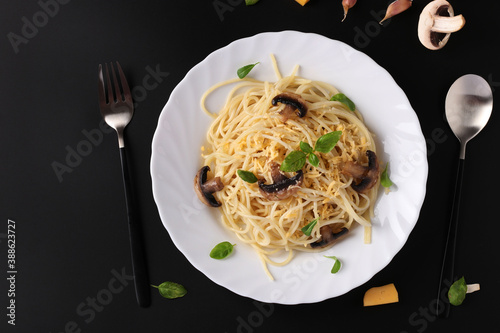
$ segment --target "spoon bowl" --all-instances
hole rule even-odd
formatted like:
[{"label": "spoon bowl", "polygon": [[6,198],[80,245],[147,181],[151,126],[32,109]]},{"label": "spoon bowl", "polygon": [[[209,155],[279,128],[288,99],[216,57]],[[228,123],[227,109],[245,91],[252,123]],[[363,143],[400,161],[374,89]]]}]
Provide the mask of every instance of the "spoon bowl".
[{"label": "spoon bowl", "polygon": [[460,150],[458,168],[451,217],[449,223],[448,230],[441,271],[436,306],[436,315],[440,317],[448,317],[450,310],[450,304],[447,299],[447,291],[451,285],[456,279],[454,272],[455,252],[457,236],[457,231],[461,192],[466,147],[467,143],[479,133],[484,127],[488,121],[492,112],[493,104],[493,95],[490,86],[482,77],[472,74],[468,74],[461,77],[452,84],[446,97],[445,110],[447,120],[452,130],[460,142]]},{"label": "spoon bowl", "polygon": [[454,82],[450,88],[446,97],[445,110],[447,120],[452,130],[461,143],[460,158],[465,159],[465,149],[467,142],[476,136],[484,127],[488,121],[492,112],[493,104],[493,97],[491,89],[487,81],[477,75],[469,74],[461,77]]}]

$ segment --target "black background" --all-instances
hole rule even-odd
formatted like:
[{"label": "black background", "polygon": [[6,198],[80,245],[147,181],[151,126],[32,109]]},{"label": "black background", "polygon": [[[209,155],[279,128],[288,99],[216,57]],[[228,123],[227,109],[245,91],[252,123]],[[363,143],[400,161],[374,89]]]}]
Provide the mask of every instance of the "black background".
[{"label": "black background", "polygon": [[[0,332],[298,332],[309,331],[356,332],[439,332],[500,331],[498,323],[499,298],[498,239],[500,232],[497,210],[497,146],[500,121],[494,111],[486,128],[469,144],[465,169],[456,272],[470,282],[480,282],[482,291],[469,295],[462,306],[454,308],[448,320],[435,319],[431,311],[436,292],[458,158],[459,145],[444,119],[444,101],[449,86],[462,74],[475,73],[488,80],[497,98],[500,81],[498,37],[500,2],[453,1],[456,13],[465,15],[466,27],[451,36],[449,43],[440,51],[426,50],[417,39],[418,16],[428,1],[414,1],[413,7],[381,26],[377,24],[387,5],[387,1],[359,1],[342,24],[342,1],[311,0],[304,8],[292,0],[263,0],[250,8],[239,0],[173,1],[106,1],[2,0],[0,7],[0,283]],[[288,306],[258,303],[219,287],[194,268],[174,246],[160,219],[152,196],[150,170],[151,143],[160,113],[171,92],[188,71],[211,52],[235,40],[262,32],[286,30],[313,32],[345,42],[371,57],[391,74],[406,93],[420,121],[428,146],[429,173],[426,198],[420,217],[405,246],[386,267],[365,284],[340,297],[313,304]],[[97,64],[119,60],[132,87],[141,86],[150,68],[170,73],[153,89],[136,95],[136,112],[126,134],[146,242],[147,260],[152,284],[170,280],[184,284],[189,292],[183,299],[165,300],[152,290],[152,305],[145,309],[137,307],[131,280],[127,280],[105,305],[83,315],[77,310],[108,288],[115,274],[131,275],[128,234],[116,134],[104,134],[102,141],[92,145],[92,151],[59,179],[53,168],[54,161],[64,164],[68,151],[87,140],[84,132],[99,128],[102,120],[97,103]],[[16,326],[8,325],[7,242],[6,238],[8,219],[16,222]],[[362,306],[363,294],[368,288],[394,282],[400,294],[400,303],[368,308]],[[17,47],[11,41],[14,34],[21,38],[28,35]],[[26,22],[37,23],[36,30],[26,31]],[[50,15],[40,14],[45,6]],[[217,11],[215,4],[226,5]]]}]

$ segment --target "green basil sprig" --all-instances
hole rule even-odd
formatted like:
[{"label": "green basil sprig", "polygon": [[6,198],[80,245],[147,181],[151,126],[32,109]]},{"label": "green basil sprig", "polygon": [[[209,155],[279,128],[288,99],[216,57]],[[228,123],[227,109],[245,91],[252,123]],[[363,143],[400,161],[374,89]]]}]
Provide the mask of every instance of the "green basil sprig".
[{"label": "green basil sprig", "polygon": [[247,76],[250,72],[259,62],[256,62],[258,63],[246,65],[242,67],[237,70],[237,76],[241,79],[242,79]]},{"label": "green basil sprig", "polygon": [[280,170],[286,172],[295,172],[301,169],[305,164],[307,159],[313,167],[318,167],[320,161],[318,156],[313,152],[328,153],[333,149],[339,140],[342,134],[342,131],[334,131],[321,136],[316,142],[314,148],[307,143],[302,141],[299,143],[300,151],[293,151],[287,155],[280,167]]},{"label": "green basil sprig", "polygon": [[333,259],[335,261],[331,271],[332,274],[335,274],[340,270],[341,266],[341,262],[337,257],[333,256],[324,256],[327,258]]},{"label": "green basil sprig", "polygon": [[385,168],[380,177],[381,185],[387,188],[391,187],[393,184],[393,183],[389,177],[388,173],[388,169],[389,163],[387,163]]},{"label": "green basil sprig", "polygon": [[246,7],[247,6],[248,6],[256,4],[256,3],[260,1],[258,0],[245,0]]},{"label": "green basil sprig", "polygon": [[301,229],[301,230],[305,235],[310,236],[314,228],[318,222],[319,220],[319,218],[316,218]]},{"label": "green basil sprig", "polygon": [[331,97],[330,101],[338,101],[342,103],[348,107],[350,111],[355,111],[355,105],[345,94],[341,93],[337,93],[337,94]]},{"label": "green basil sprig", "polygon": [[223,259],[229,256],[233,251],[235,245],[234,245],[227,241],[225,241],[218,244],[212,249],[210,253],[210,257],[214,259]]},{"label": "green basil sprig", "polygon": [[160,295],[165,298],[172,299],[178,298],[183,296],[186,295],[187,291],[184,286],[174,282],[167,281],[162,283],[158,286],[152,285],[151,286],[159,290]]}]

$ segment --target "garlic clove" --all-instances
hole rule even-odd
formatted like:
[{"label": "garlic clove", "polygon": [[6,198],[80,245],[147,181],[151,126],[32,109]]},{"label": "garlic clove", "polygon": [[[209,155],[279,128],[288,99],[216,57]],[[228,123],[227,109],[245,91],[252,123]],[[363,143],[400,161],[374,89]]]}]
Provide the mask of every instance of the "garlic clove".
[{"label": "garlic clove", "polygon": [[357,0],[343,0],[342,3],[344,11],[344,16],[342,20],[342,22],[344,21],[347,15],[349,9],[353,7],[356,4]]},{"label": "garlic clove", "polygon": [[412,4],[412,0],[395,0],[387,8],[385,17],[378,23],[381,24],[386,20],[405,11],[409,8],[410,8]]}]

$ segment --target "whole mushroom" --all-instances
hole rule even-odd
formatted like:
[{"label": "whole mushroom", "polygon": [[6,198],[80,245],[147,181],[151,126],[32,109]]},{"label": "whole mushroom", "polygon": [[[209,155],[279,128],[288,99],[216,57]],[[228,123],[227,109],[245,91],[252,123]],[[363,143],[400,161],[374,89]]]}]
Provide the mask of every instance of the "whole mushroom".
[{"label": "whole mushroom", "polygon": [[430,2],[423,10],[419,18],[418,31],[418,36],[421,43],[427,48],[431,50],[438,50],[445,46],[450,37],[451,33],[458,31],[465,25],[465,18],[461,15],[455,16],[453,9],[449,2],[442,0],[436,0]]},{"label": "whole mushroom", "polygon": [[343,174],[353,177],[358,182],[353,182],[351,185],[352,188],[359,193],[365,193],[375,186],[378,181],[380,175],[379,164],[376,154],[372,150],[367,150],[366,154],[368,158],[368,165],[364,166],[356,162],[348,161],[344,166],[342,170]]},{"label": "whole mushroom", "polygon": [[201,202],[210,207],[218,207],[222,205],[212,194],[223,189],[224,185],[221,180],[220,177],[216,177],[210,180],[207,180],[207,174],[210,169],[208,166],[203,166],[197,173],[194,180],[194,188],[197,195]]}]

